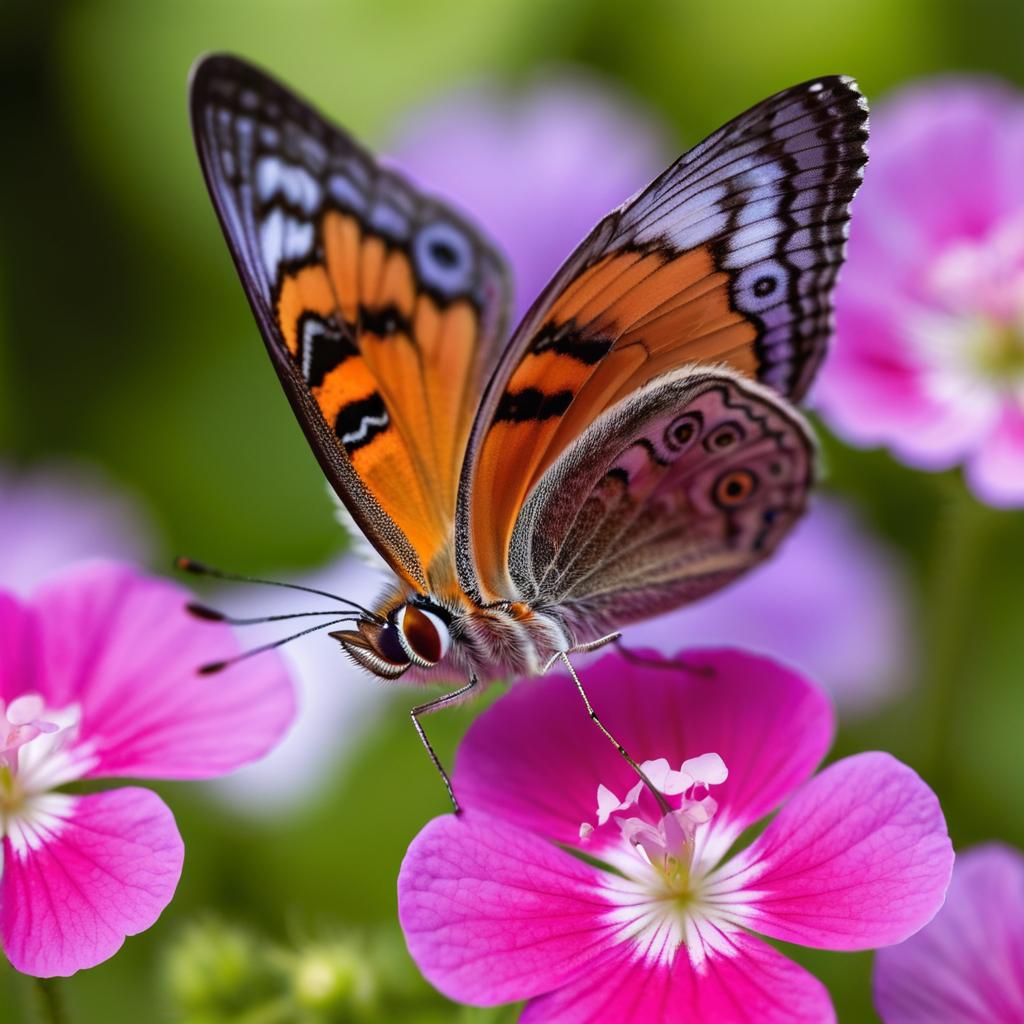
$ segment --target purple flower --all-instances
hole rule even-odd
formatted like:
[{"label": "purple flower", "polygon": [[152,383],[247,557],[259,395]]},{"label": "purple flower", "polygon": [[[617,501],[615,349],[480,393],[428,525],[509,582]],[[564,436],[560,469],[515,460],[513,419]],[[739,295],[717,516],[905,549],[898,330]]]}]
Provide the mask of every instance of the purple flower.
[{"label": "purple flower", "polygon": [[[523,1021],[636,1023],[680,1018],[695,1022],[823,1022],[835,1019],[828,994],[818,981],[754,934],[820,948],[851,951],[899,942],[925,924],[940,907],[952,865],[952,852],[938,800],[914,772],[883,752],[845,758],[811,778],[832,737],[833,717],[826,698],[799,675],[757,655],[717,649],[680,655],[711,674],[633,667],[614,654],[601,659],[584,673],[588,692],[607,725],[644,764],[667,797],[668,811],[657,804],[586,716],[571,680],[562,676],[521,683],[473,724],[459,752],[454,781],[467,812],[434,819],[412,842],[399,875],[399,913],[410,951],[427,978],[449,997],[480,1006],[528,998]],[[745,829],[782,805],[775,818],[752,844],[729,858],[730,848]]]},{"label": "purple flower", "polygon": [[1024,506],[1024,97],[997,83],[964,79],[934,82],[909,89],[879,106],[873,118],[871,165],[855,205],[847,264],[837,292],[837,339],[816,393],[827,417],[842,434],[860,445],[885,445],[909,465],[937,471],[963,462],[970,487],[982,500],[997,506]]},{"label": "purple flower", "polygon": [[945,904],[933,921],[906,942],[882,951],[876,957],[874,983],[876,1008],[886,1024],[1017,1024],[1024,1019],[1024,858],[1019,851],[1000,844],[988,844],[959,853]]},{"label": "purple flower", "polygon": [[443,196],[472,215],[508,255],[516,278],[516,310],[522,315],[561,264],[597,221],[650,181],[667,164],[663,131],[650,115],[630,105],[608,87],[583,76],[548,79],[514,99],[487,85],[464,91],[410,117],[391,148],[397,163],[427,190]]},{"label": "purple flower", "polygon": [[3,558],[0,562],[0,584],[21,594],[28,593],[39,581],[74,561],[89,557],[103,557],[144,562],[153,547],[143,512],[128,495],[115,489],[100,470],[85,464],[71,463],[37,466],[21,472],[0,463],[0,535],[3,539]]},{"label": "purple flower", "polygon": [[625,636],[629,646],[649,646],[669,654],[689,638],[707,645],[734,644],[776,657],[822,683],[846,712],[864,713],[895,692],[907,673],[906,579],[899,563],[892,554],[862,530],[850,512],[836,501],[818,499],[778,554],[765,565],[724,590],[682,610],[629,628]]},{"label": "purple flower", "polygon": [[196,622],[184,613],[185,590],[114,563],[81,563],[41,585],[27,602],[0,591],[0,839],[0,944],[15,969],[40,976],[67,975],[113,956],[126,938],[151,926],[173,895],[182,869],[183,844],[170,809],[150,790],[128,786],[85,795],[70,795],[61,788],[74,781],[124,777],[198,779],[223,774],[263,754],[282,734],[294,714],[293,691],[278,659],[264,656],[214,684],[196,672],[196,665],[235,654],[238,645],[227,626]]}]

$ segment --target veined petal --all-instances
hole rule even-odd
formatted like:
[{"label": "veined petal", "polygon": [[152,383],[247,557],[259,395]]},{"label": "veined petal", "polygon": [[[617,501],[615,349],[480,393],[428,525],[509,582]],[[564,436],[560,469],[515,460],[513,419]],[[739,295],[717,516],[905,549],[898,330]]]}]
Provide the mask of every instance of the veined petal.
[{"label": "veined petal", "polygon": [[475,1005],[493,1005],[527,998],[558,987],[615,941],[616,927],[605,920],[609,906],[598,894],[598,871],[532,834],[471,810],[459,818],[450,815],[432,820],[412,842],[403,862],[398,881],[399,917],[411,955],[429,981],[450,998]]},{"label": "veined petal", "polygon": [[89,561],[46,582],[33,597],[33,663],[21,681],[20,692],[38,691],[54,709],[78,704],[82,714],[80,735],[97,759],[90,775],[177,778],[203,778],[222,774],[262,755],[279,739],[294,715],[294,692],[282,663],[275,654],[263,655],[216,676],[199,676],[196,669],[205,662],[221,660],[239,651],[237,642],[228,626],[192,619],[184,610],[190,594],[182,588],[113,563]]},{"label": "veined petal", "polygon": [[886,1024],[1014,1024],[1024,1019],[1024,860],[1019,851],[998,844],[989,844],[958,854],[945,905],[933,920],[905,942],[879,951],[875,959],[874,988],[876,1008]]},{"label": "veined petal", "polygon": [[830,999],[823,985],[802,968],[753,936],[737,933],[728,935],[724,952],[710,956],[698,973],[683,951],[671,966],[650,967],[638,961],[627,945],[615,947],[581,969],[570,983],[529,1003],[520,1019],[521,1024],[647,1024],[663,1021],[677,1021],[689,1024],[829,1024],[836,1019]]},{"label": "veined petal", "polygon": [[[602,720],[638,761],[666,758],[672,765],[713,752],[723,760],[729,777],[713,790],[718,809],[713,828],[715,848],[723,852],[738,832],[773,809],[811,774],[830,744],[834,717],[826,697],[797,673],[768,658],[733,650],[683,651],[676,657],[708,673],[633,665],[614,653],[581,668],[581,677],[594,706]],[[580,823],[593,820],[597,785],[601,782],[615,794],[627,792],[637,781],[630,768],[588,718],[572,680],[561,675],[520,683],[473,724],[460,747],[456,762],[455,785],[464,806],[497,812],[506,820],[564,843],[577,843]]]},{"label": "veined petal", "polygon": [[16,849],[11,836],[4,840],[4,862],[0,893],[0,940],[8,958],[17,971],[43,977],[66,976],[106,960],[120,948],[126,937],[150,928],[172,897],[181,873],[184,850],[172,813],[157,795],[145,789],[127,788],[83,797],[59,797],[64,803],[49,808],[45,829],[33,829],[30,840]]},{"label": "veined petal", "polygon": [[902,941],[927,923],[941,906],[952,869],[953,853],[938,799],[916,773],[887,754],[874,752],[849,757],[827,768],[790,799],[758,840],[709,878],[707,891],[719,906],[742,900],[750,928],[771,937],[814,947],[841,950],[867,949]]}]

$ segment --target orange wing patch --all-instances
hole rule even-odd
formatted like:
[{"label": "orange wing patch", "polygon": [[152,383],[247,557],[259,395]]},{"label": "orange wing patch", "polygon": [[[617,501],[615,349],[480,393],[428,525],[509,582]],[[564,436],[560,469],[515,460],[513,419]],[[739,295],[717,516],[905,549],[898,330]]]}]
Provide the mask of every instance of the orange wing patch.
[{"label": "orange wing patch", "polygon": [[[724,363],[744,373],[754,373],[756,327],[731,307],[728,273],[716,271],[711,251],[703,246],[670,259],[658,252],[621,251],[606,256],[586,269],[557,297],[508,381],[482,442],[474,475],[473,543],[480,581],[507,581],[508,551],[515,520],[533,486],[581,431],[614,403],[664,373],[691,362]],[[483,597],[494,600],[507,596],[502,592],[486,592]]]},{"label": "orange wing patch", "polygon": [[298,357],[300,343],[298,334],[301,318],[304,313],[311,312],[322,318],[331,316],[337,307],[336,298],[324,268],[318,265],[305,267],[282,280],[277,306],[278,323],[286,344],[293,357]]},{"label": "orange wing patch", "polygon": [[473,304],[463,297],[444,304],[420,288],[408,253],[362,226],[355,216],[330,209],[323,217],[320,232],[323,260],[282,276],[277,305],[278,324],[288,349],[298,365],[327,424],[333,428],[360,477],[384,510],[407,536],[429,574],[430,563],[443,558],[450,544],[459,470],[479,392],[478,317]]}]

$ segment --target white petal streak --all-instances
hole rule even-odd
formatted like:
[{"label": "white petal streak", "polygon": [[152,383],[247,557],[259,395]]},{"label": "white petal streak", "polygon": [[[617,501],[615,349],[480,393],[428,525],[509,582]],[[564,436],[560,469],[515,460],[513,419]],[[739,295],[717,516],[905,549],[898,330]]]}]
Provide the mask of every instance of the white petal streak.
[{"label": "white petal streak", "polygon": [[702,971],[709,955],[734,956],[736,951],[729,935],[741,930],[747,913],[742,905],[747,894],[731,893],[727,904],[708,898],[702,888],[700,898],[693,898],[684,905],[680,899],[658,890],[650,881],[636,881],[608,875],[599,895],[611,904],[605,920],[615,927],[618,941],[633,943],[637,958],[651,965],[670,966],[683,947],[695,970]]},{"label": "white petal streak", "polygon": [[26,801],[6,823],[6,830],[14,855],[22,859],[29,853],[56,839],[73,813],[77,798],[68,795],[51,793],[34,797]]}]

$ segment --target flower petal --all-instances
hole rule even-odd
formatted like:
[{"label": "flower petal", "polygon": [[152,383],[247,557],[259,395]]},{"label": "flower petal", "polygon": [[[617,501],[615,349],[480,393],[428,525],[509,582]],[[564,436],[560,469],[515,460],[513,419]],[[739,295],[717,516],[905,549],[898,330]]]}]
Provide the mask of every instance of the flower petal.
[{"label": "flower petal", "polygon": [[12,593],[0,590],[0,649],[4,656],[0,659],[0,700],[9,702],[19,694],[32,690],[31,686],[26,684],[26,680],[32,678],[35,652],[36,648],[31,628],[31,617],[29,611]]},{"label": "flower petal", "polygon": [[[715,827],[734,833],[766,814],[811,774],[830,744],[833,716],[825,696],[799,675],[769,659],[735,650],[680,652],[679,659],[711,671],[709,675],[663,667],[637,666],[612,653],[581,669],[582,680],[600,718],[639,762],[663,757],[673,764],[709,753],[721,755],[729,778],[712,792],[719,807]],[[564,843],[577,842],[580,822],[593,819],[597,786],[604,783],[613,793],[628,792],[637,779],[610,743],[589,720],[572,680],[559,675],[518,684],[472,725],[459,749],[454,784],[464,805],[498,813],[506,820]]]},{"label": "flower petal", "polygon": [[38,846],[16,853],[9,838],[4,840],[4,870],[0,890],[0,939],[8,959],[18,971],[43,977],[66,976],[110,958],[122,945],[125,938],[151,927],[173,895],[181,872],[184,850],[172,813],[157,795],[145,789],[127,788],[71,799],[70,812],[61,825]]},{"label": "flower petal", "polygon": [[941,907],[953,862],[953,854],[939,800],[916,773],[887,754],[874,752],[849,757],[831,766],[802,788],[785,806],[755,843],[721,868],[714,880],[716,894],[735,893],[743,905],[746,925],[771,937],[814,947],[841,950],[865,949],[899,942],[923,926]]},{"label": "flower petal", "polygon": [[475,1005],[493,1005],[534,996],[559,986],[612,942],[616,926],[603,920],[610,906],[598,894],[597,870],[529,833],[472,810],[457,818],[450,815],[432,820],[412,842],[402,864],[398,884],[399,917],[411,955],[429,981],[450,998]]},{"label": "flower petal", "polygon": [[693,970],[683,950],[672,967],[648,966],[636,961],[630,947],[620,944],[593,963],[582,968],[572,982],[554,992],[530,1001],[520,1019],[521,1024],[600,1024],[611,1021],[621,1024],[651,1024],[658,1021],[686,1021],[692,1024],[828,1024],[836,1019],[826,988],[802,968],[753,936],[737,933],[728,936],[734,954],[709,958],[700,974]]},{"label": "flower petal", "polygon": [[966,477],[973,492],[984,502],[995,507],[1014,508],[1024,505],[1024,410],[1014,402],[1007,402],[1003,407],[987,438],[967,462]]},{"label": "flower petal", "polygon": [[958,854],[945,905],[932,921],[905,942],[879,951],[875,959],[874,986],[876,1008],[886,1024],[930,1024],[936,1020],[949,1024],[991,1024],[1024,1020],[1024,859],[1018,850],[992,843]]},{"label": "flower petal", "polygon": [[82,711],[81,738],[94,746],[99,761],[90,775],[178,778],[203,778],[222,774],[262,755],[278,740],[294,716],[294,693],[282,663],[275,654],[265,654],[215,676],[197,675],[199,665],[224,659],[239,651],[237,642],[228,626],[192,619],[183,608],[191,595],[181,587],[111,562],[85,562],[45,583],[33,596],[36,638],[34,677],[22,679],[22,690],[42,693],[51,708],[79,704]]}]

